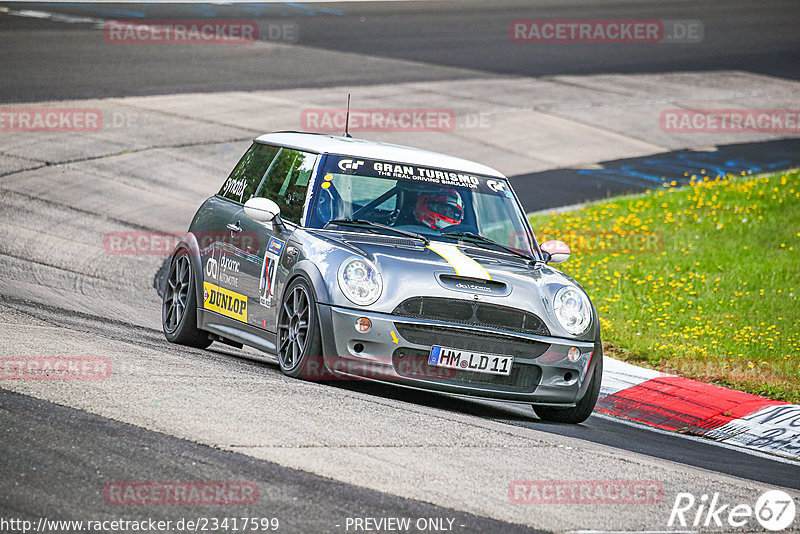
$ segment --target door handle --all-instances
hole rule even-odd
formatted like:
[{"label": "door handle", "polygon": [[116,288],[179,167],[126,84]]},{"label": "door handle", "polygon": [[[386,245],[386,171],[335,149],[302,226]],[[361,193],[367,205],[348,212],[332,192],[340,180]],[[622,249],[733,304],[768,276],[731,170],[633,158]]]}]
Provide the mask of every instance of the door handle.
[{"label": "door handle", "polygon": [[237,232],[237,233],[242,231],[242,229],[239,225],[240,221],[237,221],[237,223],[231,223],[227,224],[227,227],[232,233]]}]

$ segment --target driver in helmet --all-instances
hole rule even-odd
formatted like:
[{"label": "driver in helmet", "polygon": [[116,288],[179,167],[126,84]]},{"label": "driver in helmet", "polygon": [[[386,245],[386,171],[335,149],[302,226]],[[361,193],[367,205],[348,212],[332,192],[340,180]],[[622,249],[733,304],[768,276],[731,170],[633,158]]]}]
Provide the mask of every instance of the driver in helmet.
[{"label": "driver in helmet", "polygon": [[463,216],[463,202],[458,192],[454,189],[445,190],[429,193],[423,193],[418,197],[414,213],[417,220],[423,225],[435,230],[441,230],[447,227],[457,225],[461,223]]}]

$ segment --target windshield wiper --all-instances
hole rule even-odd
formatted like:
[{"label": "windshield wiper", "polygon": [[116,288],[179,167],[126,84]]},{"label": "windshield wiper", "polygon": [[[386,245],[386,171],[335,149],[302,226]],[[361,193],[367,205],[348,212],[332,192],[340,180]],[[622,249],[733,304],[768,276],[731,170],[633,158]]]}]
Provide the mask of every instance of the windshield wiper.
[{"label": "windshield wiper", "polygon": [[501,244],[493,240],[480,235],[468,232],[445,232],[440,235],[446,237],[450,237],[456,239],[464,240],[472,242],[476,244],[486,244],[500,249],[506,252],[523,258],[530,261],[537,261],[531,256]]},{"label": "windshield wiper", "polygon": [[342,219],[334,219],[327,222],[324,227],[325,228],[333,224],[345,226],[365,226],[390,231],[403,236],[423,241],[426,246],[430,243],[429,239],[420,234],[413,232],[390,227],[390,226],[362,219],[344,218]]}]

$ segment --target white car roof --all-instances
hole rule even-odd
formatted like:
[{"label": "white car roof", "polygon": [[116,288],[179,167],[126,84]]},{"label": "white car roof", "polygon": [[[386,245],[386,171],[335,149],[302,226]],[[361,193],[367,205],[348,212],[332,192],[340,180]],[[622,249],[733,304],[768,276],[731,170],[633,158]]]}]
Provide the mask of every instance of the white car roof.
[{"label": "white car roof", "polygon": [[263,135],[257,138],[256,142],[284,146],[301,150],[325,154],[334,154],[400,163],[406,163],[476,174],[506,178],[503,174],[493,168],[467,160],[435,152],[398,145],[360,139],[319,134],[292,132],[277,132]]}]

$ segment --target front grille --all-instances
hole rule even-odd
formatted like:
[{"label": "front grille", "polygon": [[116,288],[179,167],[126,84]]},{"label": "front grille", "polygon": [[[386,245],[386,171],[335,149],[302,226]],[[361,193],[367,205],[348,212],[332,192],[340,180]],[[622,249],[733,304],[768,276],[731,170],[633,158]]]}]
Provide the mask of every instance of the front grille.
[{"label": "front grille", "polygon": [[513,363],[510,375],[494,375],[432,366],[428,365],[429,352],[423,350],[408,348],[397,348],[393,354],[393,365],[399,375],[408,378],[437,382],[454,385],[476,385],[501,387],[505,390],[529,393],[533,392],[538,385],[541,377],[541,369],[536,365]]},{"label": "front grille", "polygon": [[535,358],[543,354],[550,344],[534,341],[529,341],[502,335],[464,331],[458,329],[435,326],[395,323],[395,327],[400,335],[409,342],[420,345],[431,346],[435,345],[460,349],[477,353],[488,354],[509,355],[515,358]]},{"label": "front grille", "polygon": [[488,303],[458,299],[435,297],[412,297],[399,304],[392,313],[399,316],[425,319],[456,323],[473,326],[493,328],[517,332],[549,336],[550,332],[541,319],[535,314],[514,308]]}]

